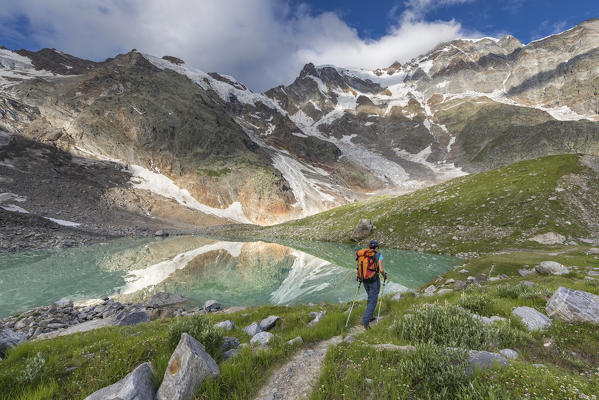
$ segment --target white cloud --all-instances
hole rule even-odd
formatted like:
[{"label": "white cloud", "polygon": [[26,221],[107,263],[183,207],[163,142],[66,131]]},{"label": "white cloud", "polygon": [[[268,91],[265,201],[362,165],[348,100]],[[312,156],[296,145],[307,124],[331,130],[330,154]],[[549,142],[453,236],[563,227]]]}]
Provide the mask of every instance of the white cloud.
[{"label": "white cloud", "polygon": [[425,13],[438,7],[467,2],[472,0],[410,0],[386,35],[376,40],[364,40],[336,14],[328,12],[313,14],[305,4],[294,8],[287,3],[274,0],[201,0],[85,0],[20,0],[0,9],[0,24],[25,15],[29,22],[27,32],[31,40],[43,47],[53,47],[82,58],[103,59],[134,48],[159,56],[168,54],[182,58],[189,64],[206,71],[216,71],[234,76],[254,90],[264,90],[279,84],[291,82],[305,63],[372,68],[388,66],[395,60],[404,62],[430,49],[440,42],[466,35],[457,21],[425,21]]}]

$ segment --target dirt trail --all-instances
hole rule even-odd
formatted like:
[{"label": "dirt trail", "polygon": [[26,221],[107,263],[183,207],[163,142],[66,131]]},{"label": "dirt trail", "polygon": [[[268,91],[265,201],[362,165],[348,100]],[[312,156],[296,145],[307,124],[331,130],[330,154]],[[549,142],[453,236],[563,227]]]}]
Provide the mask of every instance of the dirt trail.
[{"label": "dirt trail", "polygon": [[[297,400],[307,398],[311,392],[320,375],[322,364],[328,350],[329,346],[335,346],[343,341],[341,336],[336,336],[331,338],[305,347],[298,350],[290,360],[274,372],[267,382],[261,389],[254,399],[257,400]],[[363,326],[359,325],[349,329],[348,335],[356,335],[364,331]]]}]

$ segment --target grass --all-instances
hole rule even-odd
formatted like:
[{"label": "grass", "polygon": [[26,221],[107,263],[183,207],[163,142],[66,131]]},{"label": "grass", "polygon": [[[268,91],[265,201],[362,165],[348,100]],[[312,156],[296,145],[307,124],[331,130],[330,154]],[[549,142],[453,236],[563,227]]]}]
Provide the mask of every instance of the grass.
[{"label": "grass", "polygon": [[[253,352],[248,349],[242,351],[234,359],[220,363],[221,375],[203,386],[196,398],[207,399],[244,399],[250,397],[268,377],[272,370],[294,351],[295,347],[286,345],[286,341],[299,336],[307,343],[323,340],[342,333],[345,322],[347,305],[298,306],[290,308],[279,306],[265,306],[253,308],[231,314],[214,314],[206,316],[182,317],[170,320],[156,321],[129,327],[109,327],[83,333],[41,341],[26,343],[10,350],[0,365],[0,399],[80,399],[121,379],[140,364],[151,360],[155,371],[155,383],[158,387],[180,334],[185,331],[200,339],[210,354],[217,360],[223,359],[219,346],[223,334],[236,337],[243,343],[248,343],[250,338],[241,328],[270,315],[277,315],[282,318],[271,332],[278,337],[270,351]],[[216,332],[212,324],[228,319],[232,320],[238,328],[228,332]],[[310,311],[315,311],[325,309],[327,313],[320,323],[312,327],[307,327]],[[358,310],[352,318],[353,323],[358,320]]]},{"label": "grass", "polygon": [[287,239],[317,240],[347,242],[359,219],[369,218],[377,228],[364,240],[377,239],[382,246],[441,253],[457,254],[466,252],[485,253],[513,247],[539,249],[544,247],[528,239],[539,233],[556,232],[573,239],[586,238],[596,230],[591,223],[599,207],[599,179],[593,171],[582,164],[578,155],[558,155],[520,162],[485,172],[454,179],[445,183],[400,196],[384,196],[346,205],[302,219],[271,227],[257,228],[250,236],[276,240]]}]

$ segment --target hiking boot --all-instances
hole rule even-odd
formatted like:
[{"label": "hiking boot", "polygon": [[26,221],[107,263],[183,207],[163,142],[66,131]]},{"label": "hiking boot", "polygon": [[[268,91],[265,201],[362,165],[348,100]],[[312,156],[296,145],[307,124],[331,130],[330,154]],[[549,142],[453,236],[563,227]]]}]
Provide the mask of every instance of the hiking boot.
[{"label": "hiking boot", "polygon": [[366,330],[370,329],[369,323],[362,323],[362,324],[365,330],[366,328]]}]

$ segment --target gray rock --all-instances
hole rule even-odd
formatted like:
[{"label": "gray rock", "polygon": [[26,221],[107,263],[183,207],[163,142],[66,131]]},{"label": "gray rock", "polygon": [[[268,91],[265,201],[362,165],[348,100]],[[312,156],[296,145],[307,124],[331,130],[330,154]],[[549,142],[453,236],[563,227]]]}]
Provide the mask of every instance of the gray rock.
[{"label": "gray rock", "polygon": [[145,306],[155,308],[172,306],[181,304],[185,303],[189,300],[181,295],[164,292],[159,292],[152,296],[149,300],[145,302]]},{"label": "gray rock", "polygon": [[430,296],[434,295],[434,294],[437,289],[435,285],[430,285],[424,290],[423,295],[426,296]]},{"label": "gray rock", "polygon": [[198,391],[202,384],[206,379],[218,376],[220,373],[219,367],[215,361],[205,350],[204,346],[192,337],[186,333],[183,333],[179,342],[169,361],[162,383],[157,393],[157,400],[184,400],[191,399],[194,394]]},{"label": "gray rock", "polygon": [[535,267],[536,272],[541,274],[562,275],[571,272],[565,267],[561,264],[553,261],[544,261]]},{"label": "gray rock", "polygon": [[374,227],[372,223],[369,219],[361,219],[356,226],[351,235],[351,239],[355,241],[359,241],[364,239],[368,237],[372,231]]},{"label": "gray rock", "polygon": [[262,332],[262,330],[257,322],[254,322],[248,326],[244,327],[246,328],[241,329],[248,334],[248,335],[253,336],[260,332]]},{"label": "gray rock", "polygon": [[521,281],[520,284],[528,287],[534,287],[536,284],[534,282],[523,280],[525,281]]},{"label": "gray rock", "polygon": [[217,311],[221,309],[221,305],[218,301],[214,300],[209,300],[205,302],[204,306],[204,310],[208,312],[212,312]]},{"label": "gray rock", "polygon": [[231,349],[235,349],[240,346],[240,342],[238,338],[225,336],[223,338],[223,346],[222,344],[221,349],[224,353],[225,352]]},{"label": "gray rock", "polygon": [[482,321],[484,324],[489,325],[495,322],[500,321],[506,321],[506,318],[505,318],[498,316],[493,316],[489,317],[481,316],[477,314],[474,314],[473,316],[478,319]]},{"label": "gray rock", "polygon": [[263,331],[267,331],[273,328],[276,324],[276,322],[281,318],[277,316],[269,316],[261,321],[260,323],[260,327]]},{"label": "gray rock", "polygon": [[255,346],[265,346],[267,345],[273,340],[274,336],[272,333],[268,332],[259,332],[251,338],[250,343],[250,345]]},{"label": "gray rock", "polygon": [[569,289],[564,287],[559,287],[546,304],[546,311],[549,316],[568,322],[587,322],[599,324],[599,296],[583,291]]},{"label": "gray rock", "polygon": [[593,270],[589,271],[587,275],[592,276],[599,276],[599,271],[598,271]]},{"label": "gray rock", "polygon": [[457,279],[454,285],[454,289],[457,290],[462,290],[466,288],[467,287],[467,283],[463,281]]},{"label": "gray rock", "polygon": [[287,340],[287,345],[303,344],[304,342],[301,336],[299,336],[295,338],[288,341]]},{"label": "gray rock", "polygon": [[226,320],[219,323],[217,323],[213,326],[216,328],[223,329],[227,331],[230,331],[235,328],[235,324],[231,321],[230,320]]},{"label": "gray rock", "polygon": [[522,277],[536,274],[536,272],[535,268],[530,268],[532,269],[519,269],[518,272]]},{"label": "gray rock", "polygon": [[455,280],[452,278],[448,279],[445,282],[445,284],[451,284],[455,283]]},{"label": "gray rock", "polygon": [[547,232],[549,233],[541,234],[537,235],[529,239],[532,241],[534,241],[541,244],[551,245],[556,244],[561,244],[565,242],[566,240],[565,236],[562,235],[554,232]]},{"label": "gray rock", "polygon": [[453,292],[453,289],[447,288],[443,288],[438,290],[437,294],[443,294]]},{"label": "gray rock", "polygon": [[498,277],[498,278],[503,280],[504,279],[508,279],[511,277],[505,274],[500,274]]},{"label": "gray rock", "polygon": [[347,336],[343,339],[343,342],[348,343],[353,343],[355,340],[353,336],[349,335]]},{"label": "gray rock", "polygon": [[71,307],[73,307],[73,301],[67,298],[62,298],[54,303],[53,304],[54,306],[62,308]]},{"label": "gray rock", "polygon": [[322,310],[324,311],[316,312],[311,312],[310,315],[313,319],[308,323],[308,326],[312,326],[318,323],[326,314],[326,310]]},{"label": "gray rock", "polygon": [[230,359],[234,357],[238,354],[238,350],[236,349],[232,349],[228,350],[223,353],[223,359],[226,360]]},{"label": "gray rock", "polygon": [[520,319],[529,331],[532,331],[540,329],[542,330],[546,329],[550,327],[552,323],[548,317],[531,307],[522,306],[514,309],[512,313]]},{"label": "gray rock", "polygon": [[392,300],[397,301],[401,299],[401,293],[397,293],[393,295]]},{"label": "gray rock", "polygon": [[147,362],[139,366],[121,380],[114,384],[99,390],[89,396],[84,400],[152,400],[155,398],[151,364]]},{"label": "gray rock", "polygon": [[467,274],[469,271],[465,269],[462,269],[457,272],[464,274]]},{"label": "gray rock", "polygon": [[27,335],[22,332],[16,332],[10,329],[0,330],[0,355],[5,353],[7,349],[14,347],[22,343],[26,340]]},{"label": "gray rock", "polygon": [[599,248],[590,248],[587,252],[588,255],[599,255]]},{"label": "gray rock", "polygon": [[165,237],[169,236],[169,233],[162,230],[157,230],[159,231],[156,231],[154,235],[158,237]]},{"label": "gray rock", "polygon": [[509,349],[503,349],[499,351],[499,353],[508,359],[517,359],[518,355],[518,354],[515,350]]},{"label": "gray rock", "polygon": [[541,364],[535,363],[537,364],[532,364],[533,367],[538,368],[545,368],[547,367],[543,364]]},{"label": "gray rock", "polygon": [[367,384],[372,384],[373,380],[369,378],[365,378],[366,385]]},{"label": "gray rock", "polygon": [[469,370],[469,374],[478,369],[482,369],[489,368],[495,366],[506,367],[508,364],[507,359],[503,356],[499,354],[485,351],[470,350],[468,354],[468,358],[467,360],[470,366]]},{"label": "gray rock", "polygon": [[149,322],[150,320],[148,314],[144,311],[134,311],[130,312],[124,311],[117,315],[116,320],[116,325],[120,326],[131,325],[135,325],[140,323]]}]

